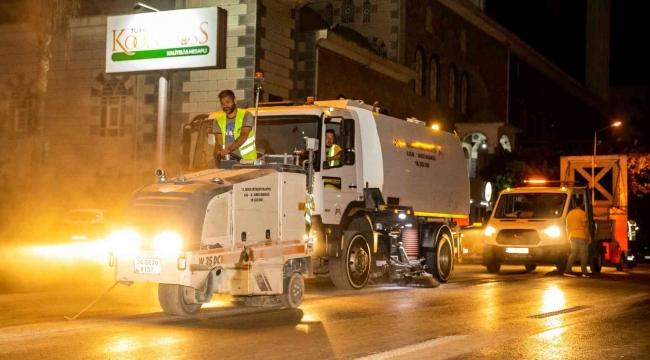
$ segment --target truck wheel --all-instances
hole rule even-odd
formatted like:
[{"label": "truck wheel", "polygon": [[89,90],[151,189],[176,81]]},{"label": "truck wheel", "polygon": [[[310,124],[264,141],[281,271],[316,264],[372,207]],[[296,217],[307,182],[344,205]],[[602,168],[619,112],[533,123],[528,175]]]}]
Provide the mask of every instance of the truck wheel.
[{"label": "truck wheel", "polygon": [[501,264],[491,258],[485,260],[485,265],[488,273],[495,274],[499,272],[500,270]]},{"label": "truck wheel", "polygon": [[283,307],[288,308],[296,308],[300,306],[303,300],[305,291],[305,286],[303,277],[300,273],[294,272],[289,278],[285,279],[284,284],[284,288],[283,293],[280,297],[281,302]]},{"label": "truck wheel", "polygon": [[593,274],[599,274],[601,271],[603,264],[603,256],[604,256],[599,249],[599,246],[595,246],[594,250],[595,254],[594,254],[590,257],[589,262],[590,267]]},{"label": "truck wheel", "polygon": [[337,289],[360,289],[364,287],[368,281],[370,273],[370,253],[368,243],[364,236],[360,233],[356,232],[350,232],[350,236],[345,235],[345,239],[344,243],[342,256],[335,259],[330,259],[330,273],[332,282]]},{"label": "truck wheel", "polygon": [[435,251],[432,249],[425,250],[426,265],[430,273],[434,276],[442,283],[446,283],[449,279],[451,274],[453,263],[453,251],[451,242],[447,234],[441,234],[437,242]]},{"label": "truck wheel", "polygon": [[537,265],[533,264],[527,264],[525,265],[525,269],[527,272],[531,272],[535,270],[536,270]]},{"label": "truck wheel", "polygon": [[[159,302],[164,312],[169,315],[182,316],[188,316],[197,314],[200,311],[202,304],[190,304],[186,303],[183,294],[186,287],[184,286],[172,284],[164,284],[160,283],[158,289],[158,296]],[[189,290],[194,291],[191,287]]]}]

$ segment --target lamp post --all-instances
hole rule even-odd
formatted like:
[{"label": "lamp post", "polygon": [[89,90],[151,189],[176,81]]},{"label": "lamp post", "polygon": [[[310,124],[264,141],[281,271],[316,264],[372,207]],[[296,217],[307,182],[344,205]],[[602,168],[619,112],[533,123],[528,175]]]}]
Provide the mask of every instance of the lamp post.
[{"label": "lamp post", "polygon": [[[156,149],[156,168],[163,168],[165,164],[166,138],[166,122],[168,93],[169,75],[169,71],[162,71],[162,72],[159,78],[158,104],[157,126]],[[133,7],[134,10],[138,10],[143,8],[155,12],[160,12],[161,10],[141,2],[136,2]]]},{"label": "lamp post", "polygon": [[608,126],[607,126],[597,130],[594,132],[593,155],[591,161],[591,182],[590,180],[591,186],[591,199],[592,207],[594,206],[595,198],[595,177],[594,173],[595,169],[595,159],[597,151],[597,132],[614,127],[618,127],[621,125],[621,121],[616,121]]}]

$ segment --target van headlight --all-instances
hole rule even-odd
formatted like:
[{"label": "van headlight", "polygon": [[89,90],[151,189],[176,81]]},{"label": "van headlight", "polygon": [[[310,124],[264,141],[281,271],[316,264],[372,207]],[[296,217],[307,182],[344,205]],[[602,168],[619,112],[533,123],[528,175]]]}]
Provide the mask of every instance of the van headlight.
[{"label": "van headlight", "polygon": [[561,231],[559,227],[554,225],[545,229],[543,232],[550,237],[555,238],[560,236],[561,235]]},{"label": "van headlight", "polygon": [[108,239],[109,249],[115,254],[119,256],[131,256],[135,254],[140,248],[141,244],[141,237],[136,231],[127,229],[118,230],[109,235]]},{"label": "van headlight", "polygon": [[181,250],[182,246],[182,241],[181,237],[177,234],[173,232],[163,232],[155,237],[153,241],[153,246],[154,250],[162,255],[169,255],[174,256],[178,254]]},{"label": "van headlight", "polygon": [[491,226],[487,226],[484,233],[486,237],[487,236],[491,236],[496,233],[496,229]]}]

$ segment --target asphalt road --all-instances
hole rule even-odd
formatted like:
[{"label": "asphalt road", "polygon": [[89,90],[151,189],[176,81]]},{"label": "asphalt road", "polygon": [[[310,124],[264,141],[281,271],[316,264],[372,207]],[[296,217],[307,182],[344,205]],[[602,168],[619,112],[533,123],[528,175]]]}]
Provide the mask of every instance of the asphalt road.
[{"label": "asphalt road", "polygon": [[112,286],[110,270],[103,262],[90,256],[84,260],[56,262],[33,262],[23,268],[14,264],[0,282],[0,359],[338,359],[615,359],[648,359],[650,347],[646,334],[650,320],[650,265],[620,272],[606,267],[603,274],[589,278],[560,277],[551,267],[541,267],[532,273],[526,273],[518,267],[504,267],[499,275],[490,275],[479,265],[458,266],[450,282],[434,289],[371,286],[361,291],[338,291],[325,281],[308,281],[306,299],[300,309],[254,308],[233,307],[228,296],[217,296],[195,318],[181,318],[164,315],[158,305],[156,284],[118,285],[75,321],[66,321],[62,316],[73,316]]}]

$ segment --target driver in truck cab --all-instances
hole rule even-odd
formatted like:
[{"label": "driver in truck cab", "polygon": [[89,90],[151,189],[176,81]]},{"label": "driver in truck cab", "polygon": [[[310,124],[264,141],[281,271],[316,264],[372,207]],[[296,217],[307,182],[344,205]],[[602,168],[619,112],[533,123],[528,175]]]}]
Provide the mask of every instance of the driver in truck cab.
[{"label": "driver in truck cab", "polygon": [[214,122],[213,130],[215,137],[215,142],[214,157],[216,160],[220,156],[224,157],[230,153],[240,158],[254,160],[257,158],[257,154],[255,145],[254,118],[250,113],[242,109],[237,109],[237,101],[232,90],[223,90],[218,95],[223,112],[218,115]]},{"label": "driver in truck cab", "polygon": [[329,163],[329,166],[333,167],[339,165],[340,155],[342,148],[334,142],[335,138],[335,131],[330,129],[326,133],[326,159]]}]

